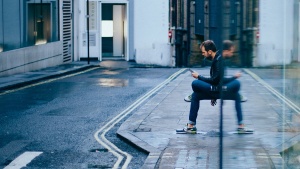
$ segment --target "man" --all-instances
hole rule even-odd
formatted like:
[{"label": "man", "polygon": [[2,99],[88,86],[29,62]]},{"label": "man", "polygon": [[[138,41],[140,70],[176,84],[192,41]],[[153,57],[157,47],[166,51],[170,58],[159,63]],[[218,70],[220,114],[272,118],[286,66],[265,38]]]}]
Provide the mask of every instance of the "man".
[{"label": "man", "polygon": [[[207,40],[202,43],[200,47],[203,56],[207,59],[212,59],[212,64],[210,70],[210,77],[205,77],[200,75],[196,72],[192,72],[192,76],[197,79],[192,82],[192,86],[193,92],[191,102],[189,117],[189,121],[187,125],[182,131],[193,134],[197,133],[196,122],[197,117],[200,104],[200,100],[211,100],[211,104],[213,107],[216,103],[216,99],[220,98],[220,91],[225,84],[226,92],[229,94],[224,94],[225,99],[235,100],[235,105],[237,113],[238,123],[238,130],[243,130],[244,128],[241,106],[240,96],[239,95],[240,83],[236,79],[241,76],[240,72],[229,78],[223,78],[224,72],[223,62],[223,58],[220,53],[216,49],[214,42],[210,40]],[[228,54],[227,49],[222,52],[226,55]],[[223,43],[231,43],[231,41],[225,42]],[[229,45],[231,49],[234,45]]]},{"label": "man", "polygon": [[[224,42],[223,40],[223,49],[222,54],[223,58],[230,58],[232,57],[235,50],[235,48],[233,42],[229,40],[225,40]],[[184,101],[189,102],[191,102],[192,95],[189,95],[185,97],[184,100]],[[247,101],[247,97],[244,96],[240,94],[240,96],[241,102],[245,102]]]}]

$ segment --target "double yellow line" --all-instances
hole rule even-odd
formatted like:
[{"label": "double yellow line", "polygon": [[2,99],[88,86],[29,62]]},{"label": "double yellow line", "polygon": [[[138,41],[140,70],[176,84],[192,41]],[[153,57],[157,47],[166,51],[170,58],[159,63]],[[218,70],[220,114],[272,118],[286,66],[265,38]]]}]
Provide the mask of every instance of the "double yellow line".
[{"label": "double yellow line", "polygon": [[94,134],[94,138],[104,147],[115,156],[117,157],[117,161],[113,167],[113,169],[118,169],[125,155],[126,160],[124,163],[122,167],[122,169],[126,169],[128,166],[132,158],[132,156],[126,152],[125,152],[121,150],[115,145],[108,140],[107,140],[105,136],[108,131],[112,129],[117,123],[123,119],[135,109],[150,97],[174,79],[186,69],[181,69],[172,75],[167,79],[163,82],[154,88],[137,100],[131,105],[115,117],[108,122],[102,127]]},{"label": "double yellow line", "polygon": [[22,87],[16,89],[8,90],[7,90],[2,93],[0,93],[0,96],[3,95],[11,93],[22,90],[28,88],[44,84],[52,82],[58,80],[74,76],[88,72],[99,68],[101,67],[94,67],[86,70],[71,74],[63,76],[56,78],[51,79],[36,83]]}]

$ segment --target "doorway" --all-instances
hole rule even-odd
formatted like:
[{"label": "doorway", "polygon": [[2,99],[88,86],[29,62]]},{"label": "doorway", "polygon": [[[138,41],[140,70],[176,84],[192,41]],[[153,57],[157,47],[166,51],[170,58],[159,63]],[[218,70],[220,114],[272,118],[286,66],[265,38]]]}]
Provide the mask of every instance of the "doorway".
[{"label": "doorway", "polygon": [[127,49],[126,42],[127,38],[126,37],[126,12],[126,5],[124,4],[120,4],[102,3],[101,6],[101,23],[100,21],[101,27],[100,25],[101,33],[101,52],[102,58],[103,60],[107,59],[126,60],[126,51],[127,53],[126,47]]}]

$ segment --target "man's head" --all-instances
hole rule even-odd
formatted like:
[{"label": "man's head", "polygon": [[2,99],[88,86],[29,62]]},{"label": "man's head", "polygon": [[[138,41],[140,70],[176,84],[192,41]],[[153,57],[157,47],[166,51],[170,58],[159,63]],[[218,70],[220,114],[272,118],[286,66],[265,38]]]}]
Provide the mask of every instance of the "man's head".
[{"label": "man's head", "polygon": [[214,57],[217,50],[215,45],[213,41],[211,40],[207,40],[201,43],[203,44],[200,45],[200,49],[203,56],[207,58],[212,58]]},{"label": "man's head", "polygon": [[232,57],[235,49],[234,44],[232,41],[228,40],[224,40],[223,43],[223,49],[222,56],[226,58],[228,57]]}]

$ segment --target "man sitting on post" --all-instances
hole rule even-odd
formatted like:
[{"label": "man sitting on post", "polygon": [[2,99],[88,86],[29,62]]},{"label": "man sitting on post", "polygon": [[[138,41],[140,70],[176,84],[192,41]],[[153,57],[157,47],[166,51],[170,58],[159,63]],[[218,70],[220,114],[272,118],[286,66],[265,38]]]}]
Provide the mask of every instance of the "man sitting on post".
[{"label": "man sitting on post", "polygon": [[[210,70],[210,77],[205,77],[200,75],[196,72],[191,73],[194,78],[197,78],[192,83],[193,92],[191,101],[189,117],[189,121],[187,125],[183,130],[184,132],[193,134],[197,134],[196,121],[200,104],[200,100],[211,100],[211,104],[212,106],[216,105],[216,100],[220,98],[220,89],[225,88],[227,94],[223,94],[225,99],[235,100],[235,106],[237,114],[238,127],[238,131],[244,130],[243,118],[242,114],[241,103],[239,92],[240,86],[240,82],[235,79],[240,77],[241,73],[238,73],[232,77],[228,78],[223,78],[224,72],[223,60],[222,56],[219,51],[218,52],[215,45],[212,40],[205,40],[200,46],[201,52],[204,57],[212,60],[212,64]],[[222,87],[222,83],[224,84]],[[179,130],[176,131],[179,132]]]},{"label": "man sitting on post", "polygon": [[[223,48],[222,55],[224,59],[230,58],[232,57],[235,50],[235,48],[233,42],[229,40],[224,40],[223,43]],[[246,102],[248,100],[247,97],[243,96],[240,92],[240,96],[241,102]],[[192,94],[189,95],[184,98],[184,101],[189,102],[191,102],[192,96]],[[205,59],[206,61],[206,58]],[[224,68],[225,70],[225,67]]]}]

